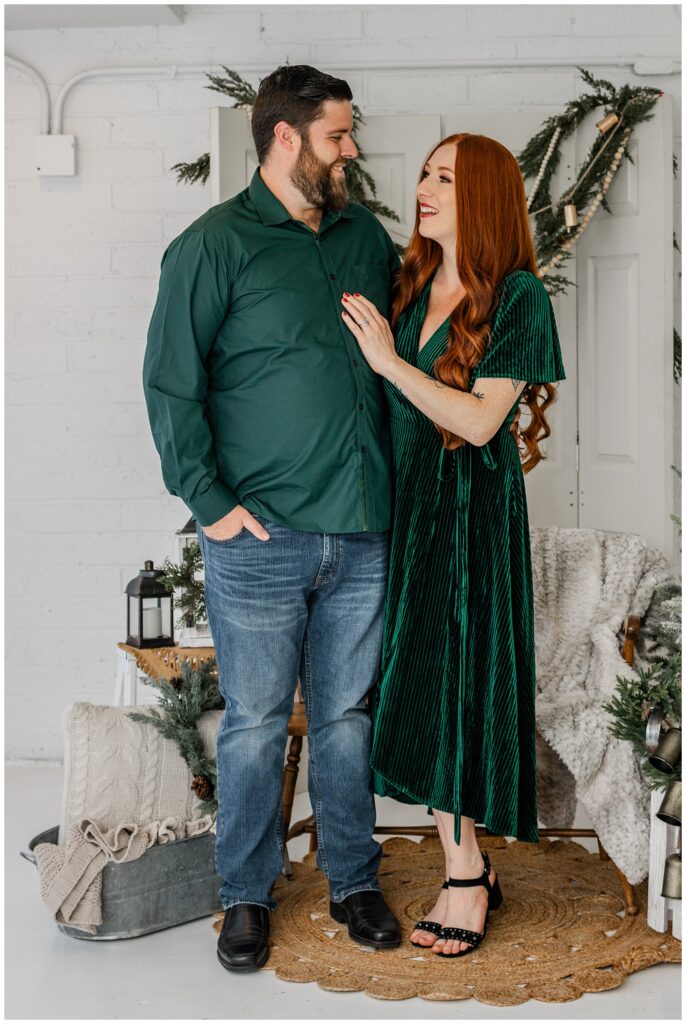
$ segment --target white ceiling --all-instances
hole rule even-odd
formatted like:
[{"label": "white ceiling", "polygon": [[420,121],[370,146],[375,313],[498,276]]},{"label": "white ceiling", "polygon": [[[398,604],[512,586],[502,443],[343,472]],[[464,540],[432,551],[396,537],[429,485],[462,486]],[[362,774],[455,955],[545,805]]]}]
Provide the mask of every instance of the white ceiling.
[{"label": "white ceiling", "polygon": [[26,4],[4,4],[5,31],[40,29],[60,29],[84,27],[106,27],[169,24],[178,24],[183,21],[184,10],[181,5],[129,4],[73,4],[69,5],[53,4]]}]

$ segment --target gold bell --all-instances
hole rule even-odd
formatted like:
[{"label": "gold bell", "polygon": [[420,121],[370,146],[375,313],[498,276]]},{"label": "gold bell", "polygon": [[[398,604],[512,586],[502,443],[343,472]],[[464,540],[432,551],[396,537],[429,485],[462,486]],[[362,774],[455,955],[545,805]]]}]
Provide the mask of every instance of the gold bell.
[{"label": "gold bell", "polygon": [[671,854],[666,858],[661,896],[672,899],[681,899],[681,853],[677,852]]},{"label": "gold bell", "polygon": [[564,218],[567,229],[569,231],[578,224],[577,210],[575,204],[571,203],[564,206]]},{"label": "gold bell", "polygon": [[611,112],[604,116],[600,121],[596,123],[596,126],[603,135],[615,125],[619,122],[619,118],[617,114],[613,112]]},{"label": "gold bell", "polygon": [[681,805],[682,785],[680,780],[672,780],[669,784],[662,802],[657,814],[657,818],[669,825],[676,826],[681,826]]},{"label": "gold bell", "polygon": [[681,730],[676,728],[670,728],[661,736],[656,749],[649,757],[649,762],[652,766],[666,774],[672,774],[680,763],[681,757]]}]

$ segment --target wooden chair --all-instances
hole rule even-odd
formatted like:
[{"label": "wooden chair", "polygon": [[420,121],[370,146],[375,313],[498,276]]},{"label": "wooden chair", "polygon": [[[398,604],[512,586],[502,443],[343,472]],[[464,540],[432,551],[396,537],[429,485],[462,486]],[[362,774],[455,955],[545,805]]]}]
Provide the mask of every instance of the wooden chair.
[{"label": "wooden chair", "polygon": [[[310,852],[317,850],[316,822],[313,814],[290,825],[294,795],[302,749],[303,737],[307,732],[307,723],[299,683],[293,713],[289,722],[289,733],[291,739],[283,775],[283,788],[284,830],[286,842],[303,834],[310,834]],[[551,836],[569,838],[587,837],[596,839],[600,858],[604,860],[610,859],[599,840],[595,830],[580,828],[551,828],[539,828],[539,834],[542,838]],[[636,615],[629,615],[625,621],[622,655],[627,664],[633,665],[635,644],[641,621]],[[375,834],[438,836],[437,826],[422,826],[380,826],[375,829]],[[615,866],[623,890],[626,914],[634,917],[638,912],[634,889],[620,870]],[[476,836],[495,835],[482,825],[476,825]],[[284,873],[288,876],[292,874],[286,846]]]}]

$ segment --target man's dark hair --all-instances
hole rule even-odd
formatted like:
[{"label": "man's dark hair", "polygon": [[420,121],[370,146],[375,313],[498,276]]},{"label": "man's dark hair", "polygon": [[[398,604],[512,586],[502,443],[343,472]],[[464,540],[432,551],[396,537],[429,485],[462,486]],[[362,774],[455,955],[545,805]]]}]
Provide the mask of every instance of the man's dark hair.
[{"label": "man's dark hair", "polygon": [[252,110],[251,126],[259,164],[263,163],[269,152],[274,139],[274,127],[282,119],[302,133],[306,132],[308,126],[322,115],[324,102],[328,100],[341,101],[352,100],[352,93],[347,82],[329,75],[307,65],[287,65],[279,67],[261,82]]}]

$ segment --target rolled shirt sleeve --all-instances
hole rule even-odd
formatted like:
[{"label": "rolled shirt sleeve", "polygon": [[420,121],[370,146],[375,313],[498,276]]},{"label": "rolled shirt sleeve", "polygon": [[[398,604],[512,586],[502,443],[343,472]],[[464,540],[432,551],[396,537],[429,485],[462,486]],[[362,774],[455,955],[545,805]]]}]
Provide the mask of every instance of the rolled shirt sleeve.
[{"label": "rolled shirt sleeve", "polygon": [[237,496],[219,477],[213,434],[207,413],[208,370],[213,344],[230,306],[230,275],[223,256],[203,231],[187,231],[171,243],[163,255],[158,295],[149,327],[143,367],[143,385],[149,420],[155,445],[160,456],[163,480],[169,492],[181,498],[202,526],[212,525],[239,503]]}]

